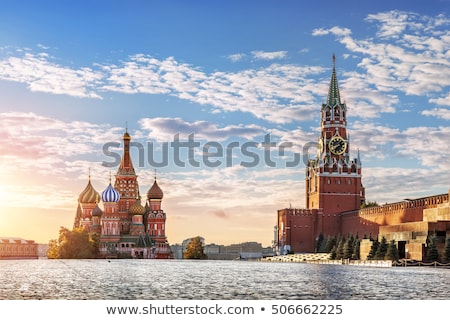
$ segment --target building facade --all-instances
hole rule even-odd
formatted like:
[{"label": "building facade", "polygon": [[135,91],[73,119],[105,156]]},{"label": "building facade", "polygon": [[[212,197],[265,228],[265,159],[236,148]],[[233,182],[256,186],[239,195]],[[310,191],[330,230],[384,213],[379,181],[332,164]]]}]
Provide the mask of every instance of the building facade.
[{"label": "building facade", "polygon": [[358,149],[355,159],[350,156],[350,139],[347,129],[347,105],[341,101],[336,72],[334,54],[333,65],[327,100],[321,107],[321,126],[316,157],[307,163],[305,176],[306,196],[306,208],[288,208],[278,210],[275,241],[276,250],[280,254],[291,252],[314,252],[319,236],[355,235],[375,238],[383,236],[389,240],[397,240],[400,256],[409,258],[422,259],[426,248],[426,238],[432,233],[444,237],[450,234],[450,218],[448,206],[450,194],[443,194],[361,209],[361,205],[365,204],[365,189],[362,183],[362,165]]},{"label": "building facade", "polygon": [[38,259],[38,245],[35,241],[31,240],[27,240],[19,238],[0,237],[0,260],[33,259]]},{"label": "building facade", "polygon": [[173,255],[165,234],[166,214],[161,206],[163,193],[157,182],[156,177],[152,186],[148,191],[146,195],[145,205],[142,204],[138,181],[132,162],[130,154],[130,145],[131,137],[127,130],[123,136],[123,153],[120,165],[115,176],[114,187],[111,181],[101,194],[95,190],[89,177],[88,184],[80,194],[78,200],[78,204],[73,228],[82,227],[91,232],[99,234],[100,238],[99,249],[99,256],[112,258],[116,257],[129,258],[156,259],[172,259]]}]

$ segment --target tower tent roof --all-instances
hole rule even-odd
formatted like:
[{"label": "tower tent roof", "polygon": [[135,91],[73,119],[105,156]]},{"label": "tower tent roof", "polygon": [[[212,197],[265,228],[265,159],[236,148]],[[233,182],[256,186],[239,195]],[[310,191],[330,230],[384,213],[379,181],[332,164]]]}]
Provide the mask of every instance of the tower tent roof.
[{"label": "tower tent roof", "polygon": [[332,75],[329,88],[327,100],[327,105],[332,106],[336,105],[337,104],[341,104],[340,95],[337,78],[335,64],[335,57],[334,53],[332,58],[333,62],[333,66]]},{"label": "tower tent roof", "polygon": [[119,175],[134,175],[135,171],[133,165],[129,150],[130,150],[130,145],[131,137],[126,128],[126,131],[123,136],[123,153],[120,165],[119,166],[117,173]]}]

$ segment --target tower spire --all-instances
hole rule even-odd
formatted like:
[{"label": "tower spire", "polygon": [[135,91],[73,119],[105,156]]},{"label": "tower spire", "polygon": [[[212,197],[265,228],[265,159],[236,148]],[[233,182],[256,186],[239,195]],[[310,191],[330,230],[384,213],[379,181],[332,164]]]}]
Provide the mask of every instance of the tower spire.
[{"label": "tower spire", "polygon": [[130,143],[131,137],[129,133],[128,134],[128,129],[126,126],[126,131],[123,136],[123,141],[124,145],[122,159],[118,170],[118,174],[134,174],[134,169],[130,155],[129,150],[130,152]]},{"label": "tower spire", "polygon": [[337,104],[337,103],[341,104],[340,96],[337,79],[336,72],[335,63],[336,57],[335,59],[335,54],[333,54],[332,59],[332,75],[330,83],[328,95],[327,99],[327,103],[329,106],[333,106]]}]

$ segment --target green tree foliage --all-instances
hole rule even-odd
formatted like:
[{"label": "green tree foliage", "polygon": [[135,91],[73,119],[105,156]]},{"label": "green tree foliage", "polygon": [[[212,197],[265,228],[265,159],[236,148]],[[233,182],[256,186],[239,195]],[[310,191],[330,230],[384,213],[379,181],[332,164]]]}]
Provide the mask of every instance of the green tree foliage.
[{"label": "green tree foliage", "polygon": [[388,246],[387,251],[385,256],[385,260],[397,261],[399,259],[399,255],[398,248],[397,248],[395,240],[391,240]]},{"label": "green tree foliage", "polygon": [[351,259],[352,257],[354,248],[353,247],[354,239],[355,238],[351,237],[345,242],[343,249],[343,258],[346,259]]},{"label": "green tree foliage", "polygon": [[355,260],[359,260],[360,258],[360,240],[356,238],[353,245],[353,251],[351,259]]},{"label": "green tree foliage", "polygon": [[376,201],[371,201],[367,202],[364,202],[361,206],[361,208],[376,207],[380,206],[379,205]]},{"label": "green tree foliage", "polygon": [[316,251],[316,252],[320,253],[325,251],[321,251],[324,250],[324,243],[326,243],[324,236],[322,234],[319,234],[318,238],[317,236]]},{"label": "green tree foliage", "polygon": [[377,250],[378,250],[379,242],[378,240],[373,240],[372,245],[367,258],[369,260],[373,260],[375,259]]},{"label": "green tree foliage", "polygon": [[331,260],[335,260],[337,255],[336,256],[337,248],[335,244],[330,251],[330,258]]},{"label": "green tree foliage", "polygon": [[432,236],[430,240],[429,246],[427,254],[427,260],[430,261],[437,261],[439,258],[439,253],[438,251],[436,237],[434,236]]},{"label": "green tree foliage", "polygon": [[444,250],[444,258],[446,261],[450,261],[450,237],[447,237]]},{"label": "green tree foliage", "polygon": [[76,228],[71,231],[67,228],[61,227],[59,232],[59,236],[58,240],[51,240],[49,243],[49,249],[47,253],[48,258],[53,259],[87,259],[94,258],[97,256],[99,245],[99,235],[89,233],[83,228]]},{"label": "green tree foliage", "polygon": [[184,259],[206,259],[207,257],[205,253],[204,252],[204,248],[200,237],[198,236],[191,239],[191,240],[188,244],[184,253],[183,256]]},{"label": "green tree foliage", "polygon": [[331,253],[332,249],[336,246],[336,238],[334,235],[333,237],[329,236],[327,239],[325,252],[327,253]]},{"label": "green tree foliage", "polygon": [[388,244],[386,238],[383,236],[379,244],[375,255],[375,259],[378,260],[384,260],[387,252],[388,246]]},{"label": "green tree foliage", "polygon": [[336,259],[343,259],[344,257],[344,251],[345,239],[344,237],[340,237],[337,247],[336,252]]}]

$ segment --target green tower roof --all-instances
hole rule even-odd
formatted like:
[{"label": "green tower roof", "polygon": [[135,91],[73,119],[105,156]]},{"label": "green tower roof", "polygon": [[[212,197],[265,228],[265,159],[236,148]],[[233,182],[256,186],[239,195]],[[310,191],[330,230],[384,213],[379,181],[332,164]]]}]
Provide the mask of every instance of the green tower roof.
[{"label": "green tower roof", "polygon": [[328,95],[327,100],[327,105],[332,106],[333,106],[337,104],[341,104],[340,96],[337,79],[335,65],[335,55],[333,54],[332,58],[333,62],[333,66],[332,75],[330,83]]}]

